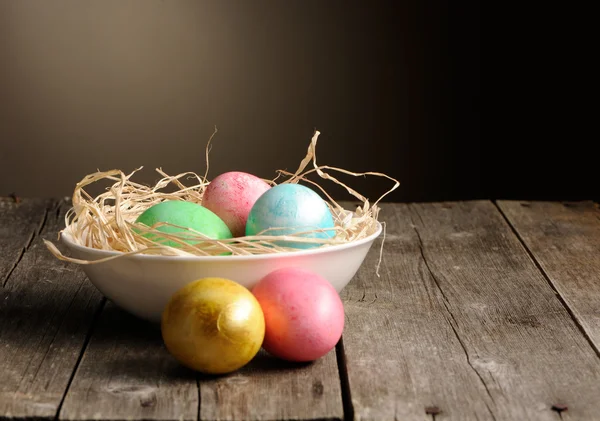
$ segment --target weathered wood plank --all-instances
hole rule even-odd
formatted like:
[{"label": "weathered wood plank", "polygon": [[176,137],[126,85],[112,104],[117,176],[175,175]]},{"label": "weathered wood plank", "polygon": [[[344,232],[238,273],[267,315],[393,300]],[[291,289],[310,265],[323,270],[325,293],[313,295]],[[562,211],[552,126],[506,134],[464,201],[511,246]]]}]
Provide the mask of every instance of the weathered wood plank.
[{"label": "weathered wood plank", "polygon": [[285,362],[272,357],[262,350],[248,365],[237,372],[225,377],[214,377],[202,376],[200,381],[201,399],[200,419],[209,421],[217,420],[343,420],[343,415],[340,382],[334,350],[322,358],[310,364],[295,364]]},{"label": "weathered wood plank", "polygon": [[575,317],[595,345],[596,350],[600,349],[600,213],[597,205],[591,202],[567,203],[531,202],[499,201],[498,205],[533,255],[555,288],[569,307]]},{"label": "weathered wood plank", "polygon": [[[594,419],[600,416],[600,402],[597,398],[600,392],[600,360],[557,297],[500,214],[490,202],[456,203],[449,208],[444,205],[431,206],[421,205],[413,206],[419,218],[415,222],[422,241],[424,254],[441,290],[449,302],[449,308],[454,317],[456,333],[461,338],[474,367],[494,398],[499,415],[504,419],[553,419],[555,414],[547,410],[558,403],[568,405],[569,411],[561,416],[565,419]],[[543,404],[546,409],[538,413]]]},{"label": "weathered wood plank", "polygon": [[409,207],[404,205],[388,205],[383,208],[381,217],[387,224],[383,258],[379,278],[374,275],[379,253],[379,243],[374,245],[355,278],[342,292],[346,311],[347,323],[344,333],[344,347],[355,418],[362,420],[431,420],[425,408],[437,406],[446,418],[459,420],[490,419],[491,400],[476,374],[466,359],[464,351],[449,322],[451,316],[445,307],[443,298],[422,258],[416,233],[411,226],[411,215]]},{"label": "weathered wood plank", "polygon": [[[198,414],[198,392],[195,373],[182,367],[168,354],[161,340],[159,326],[139,320],[108,304],[102,315],[70,388],[59,418],[69,420],[105,419],[110,420],[132,419],[173,420],[181,419],[190,420],[196,419]],[[313,364],[287,364],[261,352],[249,365],[227,376],[200,376],[201,399],[200,418],[206,420],[343,419],[340,385],[334,351]]]},{"label": "weathered wood plank", "polygon": [[2,250],[0,267],[5,275],[0,304],[0,419],[27,418],[54,418],[61,402],[83,347],[95,313],[101,303],[102,297],[87,280],[83,272],[54,258],[40,240],[40,236],[54,239],[63,226],[64,214],[69,205],[54,201],[25,199],[17,205],[1,199],[0,223]]},{"label": "weathered wood plank", "polygon": [[26,250],[31,244],[33,240],[38,234],[43,225],[49,209],[53,207],[54,201],[50,199],[32,199],[20,200],[18,204],[13,198],[0,197],[0,286],[3,286],[7,281],[9,276],[19,262]]},{"label": "weathered wood plank", "polygon": [[196,374],[178,364],[176,360],[170,356],[163,344],[159,325],[149,323],[128,314],[111,303],[107,303],[104,309],[67,394],[66,398],[59,416],[60,420],[197,420],[199,400]]},{"label": "weathered wood plank", "polygon": [[598,419],[600,415],[599,387],[600,361],[544,278],[491,202],[405,205],[387,205],[381,215],[388,225],[380,279],[373,274],[379,251],[374,247],[356,277],[343,291],[348,323],[344,335],[344,347],[355,418],[363,420],[431,420],[425,408],[436,407],[441,411],[435,419],[458,420],[557,420],[561,417],[551,406],[562,403],[570,408],[562,414],[563,419]]}]

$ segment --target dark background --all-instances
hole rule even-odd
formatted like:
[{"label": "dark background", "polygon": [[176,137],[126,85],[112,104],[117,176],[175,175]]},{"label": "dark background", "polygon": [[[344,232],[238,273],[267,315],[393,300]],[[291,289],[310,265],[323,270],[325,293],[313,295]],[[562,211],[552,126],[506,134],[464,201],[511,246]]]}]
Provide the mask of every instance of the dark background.
[{"label": "dark background", "polygon": [[[562,138],[553,146],[551,122],[536,117],[544,132],[528,124],[535,113],[527,80],[535,81],[522,58],[509,58],[503,41],[509,38],[510,28],[503,28],[498,44],[484,44],[484,55],[480,38],[480,8],[477,2],[208,1],[112,0],[25,2],[0,1],[0,194],[16,193],[23,196],[69,196],[76,182],[89,172],[118,168],[128,172],[140,165],[146,167],[136,180],[153,183],[157,166],[172,174],[185,171],[204,173],[204,147],[215,125],[219,129],[212,152],[210,178],[229,170],[247,171],[271,179],[276,169],[294,170],[305,153],[314,128],[321,132],[318,149],[319,162],[355,171],[378,171],[399,179],[402,186],[387,199],[399,201],[429,201],[475,199],[598,199],[593,169],[585,162],[590,153],[577,138]],[[377,178],[348,180],[352,186],[374,200],[391,185]],[[480,65],[483,54],[489,63],[485,105],[481,99]],[[480,131],[480,110],[486,110],[486,130]],[[347,198],[341,191],[324,184],[336,197]]]}]

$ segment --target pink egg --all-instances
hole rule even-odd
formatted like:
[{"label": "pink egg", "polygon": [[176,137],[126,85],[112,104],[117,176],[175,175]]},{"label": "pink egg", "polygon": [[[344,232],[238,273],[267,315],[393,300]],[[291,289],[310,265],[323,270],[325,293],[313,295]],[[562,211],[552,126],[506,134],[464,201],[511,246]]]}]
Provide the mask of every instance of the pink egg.
[{"label": "pink egg", "polygon": [[316,273],[299,268],[285,268],[274,271],[260,280],[252,292],[261,305],[265,319],[265,335],[263,347],[266,351],[279,358],[292,361],[313,361],[323,356],[333,349],[341,337],[344,326],[344,307],[338,293],[328,281]]},{"label": "pink egg", "polygon": [[271,186],[261,179],[253,175],[242,172],[227,172],[218,176],[210,182],[205,191],[203,197],[202,205],[213,212],[223,220],[230,230],[234,237],[244,236],[246,224],[251,208],[259,197]]}]

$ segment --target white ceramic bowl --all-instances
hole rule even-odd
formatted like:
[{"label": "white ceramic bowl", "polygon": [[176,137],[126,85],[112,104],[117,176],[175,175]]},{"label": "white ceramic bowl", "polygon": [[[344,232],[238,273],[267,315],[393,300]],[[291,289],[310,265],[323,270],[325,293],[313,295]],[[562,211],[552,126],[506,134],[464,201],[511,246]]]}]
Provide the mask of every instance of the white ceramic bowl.
[{"label": "white ceramic bowl", "polygon": [[[339,293],[349,283],[359,268],[376,238],[380,235],[382,228],[378,222],[377,232],[361,240],[341,245],[273,254],[245,256],[195,256],[191,257],[148,255],[142,254],[127,256],[101,263],[85,265],[82,268],[90,280],[103,295],[125,310],[141,318],[155,322],[159,322],[164,308],[172,295],[186,284],[204,277],[220,277],[233,280],[250,289],[264,276],[276,269],[295,266],[314,271],[329,281]],[[72,257],[90,261],[96,260],[121,253],[89,248],[75,244],[68,233],[63,232],[60,237]]]}]

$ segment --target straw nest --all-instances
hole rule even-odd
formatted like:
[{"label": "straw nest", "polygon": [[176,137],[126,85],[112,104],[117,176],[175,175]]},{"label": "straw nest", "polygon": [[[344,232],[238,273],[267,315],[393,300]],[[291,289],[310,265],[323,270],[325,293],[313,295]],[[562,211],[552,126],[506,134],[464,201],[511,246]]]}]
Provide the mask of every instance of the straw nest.
[{"label": "straw nest", "polygon": [[[85,176],[75,187],[72,198],[72,207],[65,216],[65,232],[69,233],[76,244],[96,249],[120,252],[101,261],[133,254],[151,254],[189,256],[208,256],[229,253],[233,255],[249,255],[286,252],[298,250],[277,245],[276,241],[286,240],[315,243],[322,247],[348,243],[367,237],[376,231],[379,211],[378,202],[400,185],[398,181],[384,174],[376,172],[357,173],[338,168],[318,165],[316,151],[317,140],[320,133],[316,130],[309,144],[307,153],[295,173],[277,170],[278,176],[273,180],[264,180],[273,185],[287,183],[306,183],[323,192],[335,221],[335,237],[324,239],[301,237],[310,231],[284,236],[276,236],[263,232],[259,235],[220,240],[211,239],[200,233],[187,229],[184,242],[181,236],[159,232],[160,224],[150,227],[135,223],[136,218],[146,209],[165,200],[181,200],[201,204],[204,191],[208,185],[209,151],[216,129],[206,146],[206,173],[202,177],[192,171],[171,176],[160,169],[155,170],[163,177],[152,187],[133,182],[132,178],[140,168],[128,174],[118,170],[98,172]],[[393,186],[372,204],[361,194],[331,175],[330,172],[337,172],[357,177],[368,176],[383,177],[393,182]],[[307,178],[311,174],[316,174],[321,182],[326,180],[342,186],[352,197],[361,203],[355,210],[345,209],[329,195],[320,184]],[[104,192],[94,198],[85,191],[86,186],[101,180],[109,180],[115,183]],[[65,256],[50,241],[45,241],[48,248],[57,258],[81,264],[97,263],[100,261],[84,261]],[[151,238],[158,238],[179,243],[178,248],[165,245]],[[159,233],[160,237],[143,235],[148,233]]]}]

